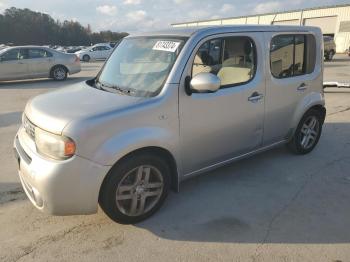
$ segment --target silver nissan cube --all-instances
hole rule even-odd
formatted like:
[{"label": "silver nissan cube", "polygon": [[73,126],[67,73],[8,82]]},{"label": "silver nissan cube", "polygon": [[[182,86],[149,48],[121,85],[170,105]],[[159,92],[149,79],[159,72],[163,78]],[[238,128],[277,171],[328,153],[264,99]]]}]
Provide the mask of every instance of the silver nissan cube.
[{"label": "silver nissan cube", "polygon": [[91,214],[97,212],[98,204],[112,220],[121,223],[137,223],[149,217],[160,208],[170,189],[178,192],[180,182],[186,179],[229,163],[284,144],[297,154],[306,154],[312,151],[318,142],[326,114],[323,90],[323,49],[322,34],[319,28],[292,26],[251,26],[245,25],[189,28],[128,36],[118,45],[96,77],[90,80],[35,97],[28,102],[23,115],[22,124],[14,140],[15,153],[19,166],[19,176],[25,191],[34,206],[53,215]]}]

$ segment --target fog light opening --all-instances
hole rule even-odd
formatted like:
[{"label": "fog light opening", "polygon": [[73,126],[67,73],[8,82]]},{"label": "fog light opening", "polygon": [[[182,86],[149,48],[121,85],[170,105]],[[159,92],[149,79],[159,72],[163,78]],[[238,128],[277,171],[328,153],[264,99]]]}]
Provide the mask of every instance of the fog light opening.
[{"label": "fog light opening", "polygon": [[42,207],[43,205],[43,201],[41,196],[39,192],[34,188],[32,188],[33,197],[35,202],[38,207]]}]

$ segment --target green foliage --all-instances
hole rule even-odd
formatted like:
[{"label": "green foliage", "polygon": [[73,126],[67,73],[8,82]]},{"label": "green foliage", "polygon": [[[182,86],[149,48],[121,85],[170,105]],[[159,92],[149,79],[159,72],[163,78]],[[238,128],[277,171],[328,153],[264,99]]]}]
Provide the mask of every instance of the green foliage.
[{"label": "green foliage", "polygon": [[79,22],[71,21],[64,21],[63,23],[59,21],[55,21],[50,15],[25,9],[20,9],[13,7],[12,8],[6,9],[4,13],[0,15],[0,43],[12,43],[16,45],[62,45],[66,46],[75,45],[88,45],[103,42],[116,41],[128,35],[127,33],[121,32],[121,33],[109,31],[95,32],[91,32],[90,26],[84,28]]}]

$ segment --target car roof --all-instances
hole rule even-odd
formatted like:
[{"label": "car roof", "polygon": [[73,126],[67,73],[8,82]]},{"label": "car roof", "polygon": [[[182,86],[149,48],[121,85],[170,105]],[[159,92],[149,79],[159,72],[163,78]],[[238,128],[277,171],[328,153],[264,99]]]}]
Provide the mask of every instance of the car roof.
[{"label": "car roof", "polygon": [[11,46],[8,48],[49,48],[45,46],[30,45],[24,45],[22,46]]},{"label": "car roof", "polygon": [[145,36],[160,36],[160,35],[164,36],[185,37],[189,37],[197,33],[201,33],[210,35],[211,34],[221,33],[238,32],[286,32],[290,31],[296,32],[294,31],[300,32],[319,31],[320,29],[316,27],[304,26],[296,26],[274,25],[230,25],[226,26],[209,26],[201,27],[203,26],[192,27],[170,28],[166,30],[150,32],[141,33],[133,34],[126,38],[132,37]]}]

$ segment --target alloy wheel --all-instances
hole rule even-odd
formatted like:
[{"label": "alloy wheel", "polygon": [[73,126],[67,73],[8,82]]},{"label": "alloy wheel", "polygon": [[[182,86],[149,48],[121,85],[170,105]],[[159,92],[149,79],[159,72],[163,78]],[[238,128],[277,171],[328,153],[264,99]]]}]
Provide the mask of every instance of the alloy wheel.
[{"label": "alloy wheel", "polygon": [[311,116],[306,119],[306,120],[303,125],[300,132],[301,132],[300,141],[301,146],[306,150],[312,147],[317,140],[320,128],[320,124],[316,116]]},{"label": "alloy wheel", "polygon": [[116,192],[116,203],[118,208],[124,215],[131,216],[139,216],[146,213],[152,209],[158,202],[162,194],[164,185],[163,178],[160,171],[154,166],[143,165],[133,169],[126,174],[123,177],[118,185]]},{"label": "alloy wheel", "polygon": [[54,78],[58,80],[61,80],[65,78],[66,74],[66,72],[64,68],[60,67],[59,67],[55,69],[54,72]]}]

